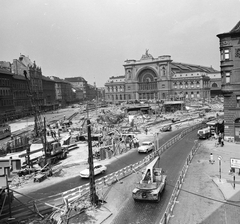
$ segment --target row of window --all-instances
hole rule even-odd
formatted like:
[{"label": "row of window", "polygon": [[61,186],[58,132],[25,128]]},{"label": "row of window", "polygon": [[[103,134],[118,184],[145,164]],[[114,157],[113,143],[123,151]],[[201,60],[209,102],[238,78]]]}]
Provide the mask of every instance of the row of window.
[{"label": "row of window", "polygon": [[12,100],[2,99],[4,100],[0,100],[0,107],[3,106],[13,106],[13,101]]},{"label": "row of window", "polygon": [[11,95],[11,90],[9,89],[0,89],[0,96],[7,96]]},{"label": "row of window", "polygon": [[107,91],[110,92],[124,92],[124,86],[110,86],[112,87],[107,87]]},{"label": "row of window", "polygon": [[198,82],[196,83],[196,87],[195,86],[193,82],[192,81],[189,86],[189,83],[185,83],[185,85],[181,82],[180,81],[179,85],[176,83],[174,83],[174,87],[175,89],[180,88],[181,89],[185,87],[187,90],[187,88],[200,88],[200,83]]},{"label": "row of window", "polygon": [[9,79],[4,78],[0,78],[0,86],[10,86],[11,83]]},{"label": "row of window", "polygon": [[[188,82],[175,82],[173,85],[174,88],[177,89],[181,89],[186,88],[184,89],[193,88],[200,88],[200,84],[198,80],[194,85],[194,82],[186,83]],[[152,83],[148,84],[140,84],[139,87],[140,90],[145,90],[156,89],[157,87],[156,83]],[[124,88],[121,86],[114,86],[110,87],[107,87],[107,92],[124,92]],[[203,84],[204,87],[209,87],[209,83],[208,81],[204,81]],[[162,84],[161,88],[165,88],[165,84]],[[128,86],[128,90],[132,89],[131,88],[131,86]],[[214,87],[216,87],[215,85]]]},{"label": "row of window", "polygon": [[27,86],[25,82],[25,84],[23,83],[14,83],[13,85],[13,89],[27,89]]},{"label": "row of window", "polygon": [[25,97],[29,95],[28,92],[24,91],[15,91],[13,94],[14,98]]},{"label": "row of window", "polygon": [[29,100],[16,100],[15,102],[15,106],[21,106],[25,108],[27,108],[29,105]]}]

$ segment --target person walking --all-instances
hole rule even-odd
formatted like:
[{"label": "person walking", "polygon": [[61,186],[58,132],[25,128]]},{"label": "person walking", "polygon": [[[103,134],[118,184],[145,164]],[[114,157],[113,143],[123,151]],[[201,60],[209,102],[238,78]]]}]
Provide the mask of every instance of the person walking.
[{"label": "person walking", "polygon": [[224,145],[224,140],[222,136],[221,141],[221,147],[225,146]]}]

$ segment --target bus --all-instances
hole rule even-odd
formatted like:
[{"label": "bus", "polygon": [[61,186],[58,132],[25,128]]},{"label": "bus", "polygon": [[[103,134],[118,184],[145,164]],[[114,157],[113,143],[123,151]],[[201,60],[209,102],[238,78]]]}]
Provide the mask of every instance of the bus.
[{"label": "bus", "polygon": [[4,139],[4,138],[12,136],[11,135],[11,129],[10,125],[6,124],[2,124],[1,126],[0,124],[0,139]]}]

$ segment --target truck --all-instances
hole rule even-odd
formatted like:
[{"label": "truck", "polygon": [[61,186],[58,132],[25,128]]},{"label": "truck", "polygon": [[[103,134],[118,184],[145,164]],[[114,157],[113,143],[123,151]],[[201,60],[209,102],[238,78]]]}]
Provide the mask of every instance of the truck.
[{"label": "truck", "polygon": [[199,139],[209,139],[207,138],[211,137],[211,132],[209,127],[208,127],[198,130],[197,135]]},{"label": "truck", "polygon": [[[68,149],[67,145],[61,145],[61,144],[58,140],[54,140],[52,141],[48,141],[46,147],[46,151],[45,155],[42,156],[38,158],[38,164],[40,167],[44,167],[46,165],[45,161],[46,162],[51,165],[57,163],[58,161],[66,158],[68,153]],[[45,160],[45,157],[47,157],[47,160]]]},{"label": "truck", "polygon": [[165,175],[163,170],[159,166],[160,161],[160,157],[158,155],[152,162],[148,164],[144,173],[143,174],[142,178],[138,184],[136,186],[132,192],[132,196],[135,202],[136,201],[152,201],[159,202],[161,198],[161,195],[165,188],[167,179],[167,175]]}]

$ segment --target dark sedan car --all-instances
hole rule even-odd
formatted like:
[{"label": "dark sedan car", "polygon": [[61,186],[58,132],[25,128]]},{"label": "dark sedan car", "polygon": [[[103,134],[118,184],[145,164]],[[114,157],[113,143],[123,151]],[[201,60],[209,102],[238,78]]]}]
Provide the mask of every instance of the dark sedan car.
[{"label": "dark sedan car", "polygon": [[172,125],[168,124],[170,125],[166,125],[161,128],[160,131],[165,132],[173,130],[172,129]]}]

